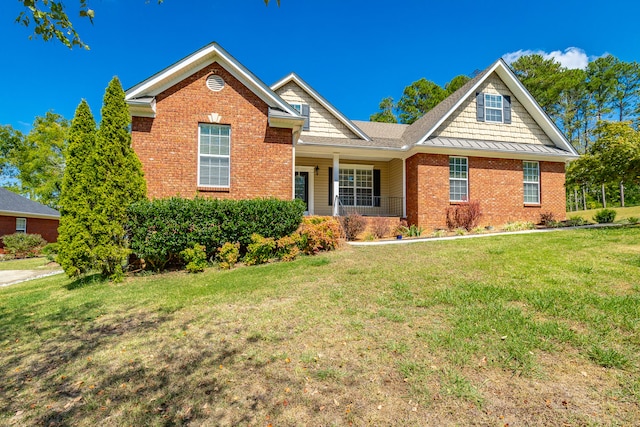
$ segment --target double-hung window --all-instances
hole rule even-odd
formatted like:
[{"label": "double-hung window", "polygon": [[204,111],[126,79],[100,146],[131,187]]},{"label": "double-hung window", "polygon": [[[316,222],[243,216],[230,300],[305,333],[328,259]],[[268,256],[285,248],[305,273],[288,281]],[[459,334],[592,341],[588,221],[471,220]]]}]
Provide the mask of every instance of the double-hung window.
[{"label": "double-hung window", "polygon": [[450,201],[455,202],[464,202],[468,201],[468,159],[463,157],[450,157],[449,160],[450,195]]},{"label": "double-hung window", "polygon": [[229,187],[230,183],[230,126],[224,125],[199,124],[198,182],[198,185],[206,187]]},{"label": "double-hung window", "polygon": [[16,218],[16,233],[26,233],[27,225],[27,219],[25,218]]},{"label": "double-hung window", "polygon": [[373,193],[373,171],[372,167],[358,166],[347,166],[339,168],[339,191],[341,204],[347,206],[374,206]]},{"label": "double-hung window", "polygon": [[503,123],[503,98],[501,95],[497,95],[485,93],[485,117],[487,122]]},{"label": "double-hung window", "polygon": [[540,179],[539,162],[533,162],[525,161],[523,164],[524,186],[524,204],[540,204]]}]

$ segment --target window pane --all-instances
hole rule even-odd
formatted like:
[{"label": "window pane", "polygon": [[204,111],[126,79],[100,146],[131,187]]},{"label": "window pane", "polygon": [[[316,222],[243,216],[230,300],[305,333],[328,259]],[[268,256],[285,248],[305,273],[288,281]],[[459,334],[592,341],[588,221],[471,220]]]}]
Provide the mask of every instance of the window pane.
[{"label": "window pane", "polygon": [[539,182],[539,164],[536,162],[523,162],[524,182]]},{"label": "window pane", "polygon": [[356,202],[358,206],[372,206],[373,204],[373,193],[371,189],[357,189]]},{"label": "window pane", "polygon": [[450,180],[450,201],[468,201],[467,192],[467,180]]},{"label": "window pane", "polygon": [[342,205],[349,206],[354,206],[355,202],[354,195],[354,189],[349,187],[343,188],[341,187],[339,191],[340,191],[340,201]]},{"label": "window pane", "polygon": [[467,158],[450,157],[450,178],[467,179]]},{"label": "window pane", "polygon": [[539,203],[539,189],[538,184],[532,183],[524,183],[524,203]]},{"label": "window pane", "polygon": [[485,94],[485,107],[487,108],[491,108],[502,109],[502,96],[500,95]]},{"label": "window pane", "polygon": [[229,158],[219,157],[207,157],[201,156],[200,161],[200,185],[211,186],[229,186]]},{"label": "window pane", "polygon": [[492,122],[502,122],[502,110],[486,108],[486,120]]}]

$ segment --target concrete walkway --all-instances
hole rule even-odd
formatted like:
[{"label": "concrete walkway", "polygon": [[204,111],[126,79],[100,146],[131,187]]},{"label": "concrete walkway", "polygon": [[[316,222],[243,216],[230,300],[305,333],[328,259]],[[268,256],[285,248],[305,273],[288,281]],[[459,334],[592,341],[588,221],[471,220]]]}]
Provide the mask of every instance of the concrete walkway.
[{"label": "concrete walkway", "polygon": [[389,240],[354,242],[346,242],[353,246],[371,246],[397,244],[405,244],[423,242],[431,242],[449,240],[479,238],[509,235],[539,233],[556,232],[569,230],[593,228],[616,227],[626,226],[623,224],[591,224],[589,225],[570,227],[564,227],[544,229],[536,229],[508,232],[496,231],[498,232],[489,232],[482,234],[471,234],[458,236],[436,237],[410,238],[406,238],[393,240]]},{"label": "concrete walkway", "polygon": [[50,270],[46,271],[40,270],[2,270],[0,273],[0,287],[3,287],[35,279],[49,276],[59,274],[63,272],[62,270]]}]

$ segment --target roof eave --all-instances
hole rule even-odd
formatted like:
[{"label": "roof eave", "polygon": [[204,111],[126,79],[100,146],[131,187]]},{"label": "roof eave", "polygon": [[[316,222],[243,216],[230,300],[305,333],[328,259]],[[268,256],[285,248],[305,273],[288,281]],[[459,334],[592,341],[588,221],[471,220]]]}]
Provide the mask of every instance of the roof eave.
[{"label": "roof eave", "polygon": [[27,212],[20,211],[0,210],[0,216],[6,216],[21,217],[30,218],[49,219],[53,219],[60,220],[60,214],[46,214]]}]

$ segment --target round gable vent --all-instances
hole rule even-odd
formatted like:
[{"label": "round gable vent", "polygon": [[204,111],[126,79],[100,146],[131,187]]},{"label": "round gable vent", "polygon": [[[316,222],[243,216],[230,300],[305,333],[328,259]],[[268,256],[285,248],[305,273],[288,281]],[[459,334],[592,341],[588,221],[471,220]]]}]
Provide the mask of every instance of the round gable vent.
[{"label": "round gable vent", "polygon": [[206,86],[212,91],[217,92],[223,89],[225,83],[222,77],[221,77],[217,75],[211,75],[207,78],[206,82]]}]

